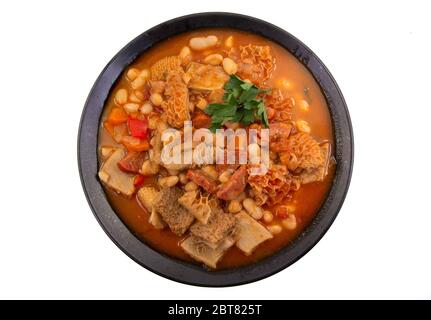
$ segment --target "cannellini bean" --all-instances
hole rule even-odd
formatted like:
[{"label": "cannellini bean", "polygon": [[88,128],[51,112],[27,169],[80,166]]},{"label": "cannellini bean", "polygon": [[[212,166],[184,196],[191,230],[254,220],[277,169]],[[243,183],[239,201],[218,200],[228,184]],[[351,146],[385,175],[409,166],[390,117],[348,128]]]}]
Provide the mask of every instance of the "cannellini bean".
[{"label": "cannellini bean", "polygon": [[128,95],[128,93],[126,89],[120,89],[116,92],[114,100],[117,104],[122,105],[126,103],[127,103]]},{"label": "cannellini bean", "polygon": [[129,96],[129,101],[135,103],[141,103],[142,101],[142,99],[138,96],[137,96],[135,92],[132,92]]},{"label": "cannellini bean", "polygon": [[195,182],[191,181],[187,183],[184,187],[185,191],[188,191],[186,192],[197,190],[199,187]]},{"label": "cannellini bean", "polygon": [[304,120],[300,120],[296,121],[296,126],[299,131],[305,133],[310,133],[311,131],[311,129],[308,123]]},{"label": "cannellini bean", "polygon": [[143,92],[138,90],[134,91],[134,93],[138,99],[140,99],[142,102],[145,98],[145,96]]},{"label": "cannellini bean", "polygon": [[199,100],[196,104],[196,105],[199,109],[204,110],[208,104],[208,102],[203,98],[199,98]]},{"label": "cannellini bean", "polygon": [[217,180],[219,175],[218,174],[218,173],[213,165],[208,165],[204,167],[203,166],[202,171],[206,174],[211,178],[215,180]]},{"label": "cannellini bean", "polygon": [[282,89],[291,89],[292,85],[291,84],[287,79],[283,78],[276,80],[276,86]]},{"label": "cannellini bean", "polygon": [[140,70],[136,68],[132,68],[127,71],[127,75],[126,75],[129,80],[131,81],[135,80],[138,76],[140,72]]},{"label": "cannellini bean", "polygon": [[279,225],[272,225],[268,227],[268,230],[274,235],[278,234],[282,231],[282,227]]},{"label": "cannellini bean", "polygon": [[228,211],[231,213],[237,213],[242,210],[242,206],[240,202],[237,200],[231,200],[228,206]]},{"label": "cannellini bean", "polygon": [[309,105],[307,101],[305,100],[300,100],[298,103],[299,107],[302,111],[307,112],[309,111]]},{"label": "cannellini bean", "polygon": [[282,222],[281,222],[284,228],[288,230],[292,230],[296,229],[297,225],[297,223],[296,216],[293,214],[289,214],[287,218],[282,220]]},{"label": "cannellini bean", "polygon": [[145,103],[141,106],[140,111],[142,114],[146,115],[150,114],[153,110],[153,107],[151,103],[147,102]]},{"label": "cannellini bean", "polygon": [[143,87],[148,79],[150,75],[150,71],[147,69],[145,69],[141,71],[140,72],[136,78],[132,81],[131,85],[134,90],[139,89]]},{"label": "cannellini bean", "polygon": [[250,198],[247,198],[243,200],[243,206],[252,217],[257,220],[261,219],[263,215],[263,213],[262,209],[258,206],[256,204],[254,200]]},{"label": "cannellini bean", "polygon": [[234,39],[232,35],[230,36],[226,39],[224,43],[225,47],[230,48],[232,48],[234,43]]},{"label": "cannellini bean", "polygon": [[185,173],[180,173],[179,176],[179,180],[181,184],[186,184],[188,183],[188,179]]},{"label": "cannellini bean", "polygon": [[273,215],[270,211],[266,210],[265,210],[263,215],[263,219],[265,223],[271,223],[273,220]]},{"label": "cannellini bean", "polygon": [[212,55],[208,55],[204,60],[205,63],[212,65],[219,65],[221,64],[223,60],[223,56],[220,54],[210,54]]},{"label": "cannellini bean", "polygon": [[179,180],[178,176],[170,176],[166,177],[160,178],[158,182],[161,187],[172,187],[176,185],[179,181]]},{"label": "cannellini bean", "polygon": [[181,50],[179,54],[179,57],[184,60],[185,59],[186,59],[191,55],[191,51],[189,47],[188,46],[184,46]]},{"label": "cannellini bean", "polygon": [[228,58],[224,58],[223,61],[223,68],[226,73],[230,75],[235,74],[237,71],[238,67],[237,65],[232,59]]},{"label": "cannellini bean", "polygon": [[140,171],[141,174],[145,176],[158,174],[157,173],[159,172],[159,165],[150,161],[151,160],[145,160]]},{"label": "cannellini bean", "polygon": [[229,180],[231,176],[232,175],[230,171],[226,170],[227,171],[222,172],[218,178],[221,183],[225,183],[225,182],[229,181]]},{"label": "cannellini bean", "polygon": [[158,106],[160,106],[162,104],[163,100],[162,96],[158,93],[152,93],[150,97],[150,101],[151,101],[153,105]]},{"label": "cannellini bean", "polygon": [[195,37],[191,39],[190,38],[189,44],[190,48],[197,51],[202,51],[210,48],[215,46],[218,42],[218,38],[213,35],[209,35],[211,36],[203,37]]},{"label": "cannellini bean", "polygon": [[123,107],[126,112],[130,114],[131,113],[136,113],[139,109],[139,104],[135,103],[125,103]]},{"label": "cannellini bean", "polygon": [[146,83],[146,79],[145,79],[138,77],[136,79],[132,81],[131,86],[132,88],[136,90],[136,89],[140,89],[140,88],[144,87],[145,83]]}]

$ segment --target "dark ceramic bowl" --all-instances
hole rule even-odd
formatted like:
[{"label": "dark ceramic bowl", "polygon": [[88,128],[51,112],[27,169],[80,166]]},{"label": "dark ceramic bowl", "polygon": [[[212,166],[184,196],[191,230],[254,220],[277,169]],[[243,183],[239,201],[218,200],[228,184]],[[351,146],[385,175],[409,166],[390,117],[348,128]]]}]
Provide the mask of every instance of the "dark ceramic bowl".
[{"label": "dark ceramic bowl", "polygon": [[[229,13],[200,13],[174,19],[163,23],[143,33],[127,45],[109,62],[96,81],[86,101],[81,120],[78,139],[78,161],[82,185],[91,209],[102,227],[115,244],[136,262],[155,273],[170,279],[188,284],[204,286],[229,286],[243,284],[262,279],[278,272],[292,264],[303,256],[321,239],[336,217],[346,196],[352,172],[353,160],[353,133],[348,111],[341,92],[332,76],[324,65],[314,53],[300,41],[287,32],[274,25],[252,17]],[[97,178],[98,166],[98,157],[97,152],[99,123],[105,102],[112,88],[124,69],[128,67],[137,57],[157,43],[180,33],[206,27],[229,27],[256,33],[276,42],[288,50],[311,72],[318,83],[327,101],[332,119],[335,142],[335,156],[337,164],[332,186],[326,199],[313,221],[295,241],[270,257],[251,265],[235,269],[210,272],[199,266],[178,260],[159,253],[137,238],[132,233],[114,212],[107,199],[101,184]]]}]

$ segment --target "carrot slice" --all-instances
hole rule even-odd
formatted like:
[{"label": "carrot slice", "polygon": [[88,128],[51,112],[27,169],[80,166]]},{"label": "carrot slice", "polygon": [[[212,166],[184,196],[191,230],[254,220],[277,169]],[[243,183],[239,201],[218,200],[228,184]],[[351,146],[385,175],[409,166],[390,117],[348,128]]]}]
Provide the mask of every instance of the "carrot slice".
[{"label": "carrot slice", "polygon": [[130,136],[126,136],[121,139],[121,143],[125,146],[128,151],[140,152],[149,150],[150,146],[148,140],[145,140]]},{"label": "carrot slice", "polygon": [[107,119],[105,120],[109,123],[113,125],[115,125],[123,123],[127,121],[128,117],[127,113],[122,109],[124,108],[116,107],[112,109]]}]

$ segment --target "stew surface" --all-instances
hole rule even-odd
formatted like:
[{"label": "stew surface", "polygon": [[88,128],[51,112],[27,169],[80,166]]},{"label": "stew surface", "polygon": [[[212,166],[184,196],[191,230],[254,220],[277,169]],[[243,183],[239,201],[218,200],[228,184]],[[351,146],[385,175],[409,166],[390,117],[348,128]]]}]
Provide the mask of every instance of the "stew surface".
[{"label": "stew surface", "polygon": [[[255,262],[276,252],[296,238],[312,220],[323,202],[331,185],[335,165],[331,155],[333,143],[332,126],[326,102],[315,79],[296,58],[278,44],[257,35],[232,29],[202,29],[173,37],[158,44],[146,52],[124,71],[107,101],[100,125],[99,140],[100,179],[112,206],[122,220],[137,237],[161,253],[183,260],[205,265],[211,269],[233,268]],[[167,128],[177,128],[183,135],[185,130],[180,124],[185,120],[192,120],[193,130],[200,128],[233,128],[260,129],[269,127],[269,140],[270,160],[269,171],[263,176],[250,176],[250,164],[218,165],[192,165],[167,169],[157,156],[161,136]],[[234,115],[221,112],[222,109],[237,111]],[[242,100],[234,94],[248,96]],[[249,145],[248,156],[253,153]]]}]

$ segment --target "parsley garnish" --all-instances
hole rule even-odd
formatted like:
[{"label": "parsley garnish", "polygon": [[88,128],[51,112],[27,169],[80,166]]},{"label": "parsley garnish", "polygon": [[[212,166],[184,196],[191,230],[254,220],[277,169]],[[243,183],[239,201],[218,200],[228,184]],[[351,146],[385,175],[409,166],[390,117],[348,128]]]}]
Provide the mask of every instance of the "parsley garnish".
[{"label": "parsley garnish", "polygon": [[257,119],[260,120],[265,127],[269,127],[265,106],[263,100],[258,98],[258,95],[268,93],[269,90],[263,90],[252,84],[244,81],[234,75],[231,75],[229,80],[224,87],[225,92],[223,96],[223,104],[209,104],[205,110],[205,113],[211,116],[212,120],[210,128],[213,132],[228,122],[239,122],[246,126],[253,122]]}]

